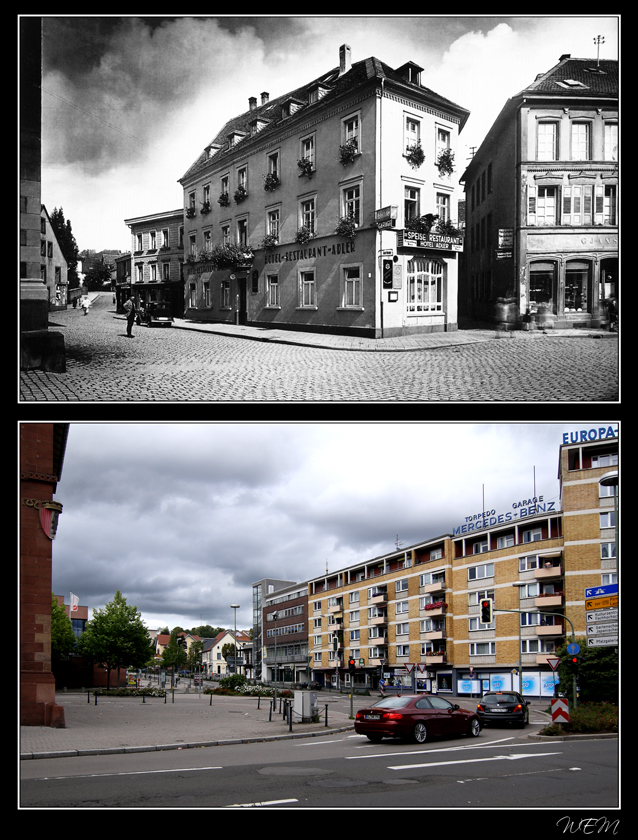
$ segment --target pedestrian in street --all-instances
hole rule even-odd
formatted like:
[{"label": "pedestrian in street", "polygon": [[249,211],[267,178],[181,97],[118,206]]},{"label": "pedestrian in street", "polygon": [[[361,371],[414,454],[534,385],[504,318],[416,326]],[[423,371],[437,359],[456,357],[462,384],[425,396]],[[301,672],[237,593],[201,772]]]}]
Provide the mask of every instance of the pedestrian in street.
[{"label": "pedestrian in street", "polygon": [[126,313],[127,329],[127,336],[133,338],[132,329],[136,314],[136,310],[135,303],[133,297],[130,297],[124,305],[124,309]]},{"label": "pedestrian in street", "polygon": [[609,316],[609,330],[612,331],[618,327],[618,312],[615,300],[613,298],[608,300],[607,305]]},{"label": "pedestrian in street", "polygon": [[81,305],[85,316],[87,315],[89,310],[90,304],[88,297],[89,296],[84,296],[86,297],[83,297]]}]

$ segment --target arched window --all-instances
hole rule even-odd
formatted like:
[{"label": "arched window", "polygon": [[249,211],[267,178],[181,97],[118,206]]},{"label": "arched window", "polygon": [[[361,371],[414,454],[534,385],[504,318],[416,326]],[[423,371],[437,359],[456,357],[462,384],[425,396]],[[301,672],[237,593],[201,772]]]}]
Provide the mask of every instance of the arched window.
[{"label": "arched window", "polygon": [[442,312],[443,274],[443,265],[440,261],[419,257],[414,257],[408,261],[407,270],[407,312],[415,314]]}]

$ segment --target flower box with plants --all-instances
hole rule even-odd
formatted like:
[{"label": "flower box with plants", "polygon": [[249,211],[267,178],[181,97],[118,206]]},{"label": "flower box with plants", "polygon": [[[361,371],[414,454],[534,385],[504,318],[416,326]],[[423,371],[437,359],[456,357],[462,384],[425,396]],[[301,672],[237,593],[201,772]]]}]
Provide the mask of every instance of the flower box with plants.
[{"label": "flower box with plants", "polygon": [[265,250],[271,250],[279,244],[279,239],[278,235],[274,234],[266,234],[262,241],[262,248]]},{"label": "flower box with plants", "polygon": [[355,157],[359,154],[357,139],[353,138],[344,144],[339,146],[339,159],[342,165],[346,166],[354,161]]},{"label": "flower box with plants", "polygon": [[301,171],[299,177],[306,177],[311,178],[314,170],[314,168],[311,160],[307,158],[302,158],[297,161],[297,164]]},{"label": "flower box with plants", "polygon": [[216,270],[228,268],[235,268],[251,264],[254,257],[253,250],[246,246],[241,246],[232,244],[218,244],[214,245],[208,254],[208,261],[212,263]]},{"label": "flower box with plants", "polygon": [[264,187],[265,191],[273,191],[279,186],[281,182],[279,178],[275,173],[269,173],[263,176],[264,183]]},{"label": "flower box with plants", "polygon": [[295,241],[303,244],[313,238],[314,238],[315,234],[309,227],[302,225],[297,231],[295,237]]},{"label": "flower box with plants", "polygon": [[419,168],[423,163],[425,159],[425,155],[419,140],[416,144],[410,146],[406,149],[405,156],[410,166],[414,169]]},{"label": "flower box with plants", "polygon": [[439,171],[439,175],[442,177],[446,175],[450,176],[454,171],[454,153],[448,148],[441,151],[438,157],[436,165]]},{"label": "flower box with plants", "polygon": [[202,213],[200,214],[206,214],[210,212],[211,210],[211,205],[210,201],[206,201],[202,203],[200,212]]},{"label": "flower box with plants", "polygon": [[185,213],[186,217],[188,218],[192,218],[196,215],[196,211],[194,207],[188,207],[190,208],[186,208]]},{"label": "flower box with plants", "polygon": [[218,203],[221,207],[225,207],[230,205],[230,198],[228,192],[223,192],[225,193],[221,193],[218,199]]},{"label": "flower box with plants", "polygon": [[234,199],[237,204],[242,202],[246,199],[248,195],[247,191],[245,187],[240,185],[237,189],[234,194]]},{"label": "flower box with plants", "polygon": [[340,218],[335,230],[335,234],[354,240],[357,232],[358,226],[353,215],[348,215],[348,216]]}]

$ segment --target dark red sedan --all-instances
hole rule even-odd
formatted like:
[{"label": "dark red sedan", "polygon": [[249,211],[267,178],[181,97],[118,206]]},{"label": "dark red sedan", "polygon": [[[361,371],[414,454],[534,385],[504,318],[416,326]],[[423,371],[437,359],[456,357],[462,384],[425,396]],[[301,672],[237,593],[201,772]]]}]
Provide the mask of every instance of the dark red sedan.
[{"label": "dark red sedan", "polygon": [[432,737],[461,734],[477,737],[481,731],[481,723],[476,713],[462,709],[457,704],[453,704],[443,698],[432,695],[425,696],[420,694],[386,697],[370,707],[361,709],[357,712],[354,726],[357,733],[365,735],[370,741],[379,742],[384,737],[411,737],[418,743],[424,743]]}]

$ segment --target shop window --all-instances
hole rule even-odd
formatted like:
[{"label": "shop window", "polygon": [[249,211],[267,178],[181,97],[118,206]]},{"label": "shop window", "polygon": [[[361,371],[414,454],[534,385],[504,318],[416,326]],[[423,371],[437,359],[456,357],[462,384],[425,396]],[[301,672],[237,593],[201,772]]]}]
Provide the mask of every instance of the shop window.
[{"label": "shop window", "polygon": [[529,270],[530,288],[529,299],[532,312],[537,311],[539,305],[544,304],[552,304],[554,297],[555,275],[555,263],[532,263]]},{"label": "shop window", "polygon": [[422,314],[442,312],[443,272],[443,265],[438,261],[419,257],[415,257],[408,261],[407,270],[407,313],[412,314]]}]

